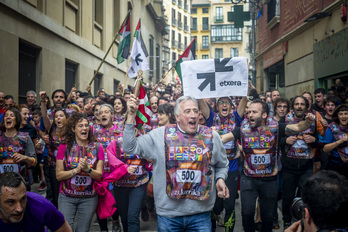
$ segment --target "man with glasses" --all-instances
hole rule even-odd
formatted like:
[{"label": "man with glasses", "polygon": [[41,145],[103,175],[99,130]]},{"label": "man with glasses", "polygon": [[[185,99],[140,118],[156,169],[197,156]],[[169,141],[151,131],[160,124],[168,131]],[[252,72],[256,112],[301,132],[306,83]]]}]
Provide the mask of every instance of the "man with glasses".
[{"label": "man with glasses", "polygon": [[274,103],[275,113],[274,118],[278,121],[279,121],[285,117],[285,115],[289,113],[290,111],[290,101],[288,99],[282,98],[277,98]]},{"label": "man with glasses", "polygon": [[[244,118],[244,112],[247,102],[247,98],[245,97],[241,100],[236,111],[231,112],[232,106],[232,102],[231,98],[227,97],[220,97],[217,102],[217,107],[218,113],[215,113],[210,109],[205,101],[201,99],[198,101],[201,110],[206,120],[208,127],[213,127],[221,135],[229,133],[236,127],[239,127],[241,122]],[[221,213],[224,207],[226,211],[224,220],[224,224],[226,231],[233,231],[235,223],[235,214],[234,210],[235,204],[235,200],[237,196],[238,186],[238,156],[236,154],[237,149],[237,145],[236,141],[231,141],[224,144],[229,164],[228,176],[226,180],[226,184],[229,190],[230,194],[230,198],[224,200],[220,198],[217,198],[214,207],[213,212],[217,215]],[[215,223],[215,219],[213,222],[213,228]]]}]

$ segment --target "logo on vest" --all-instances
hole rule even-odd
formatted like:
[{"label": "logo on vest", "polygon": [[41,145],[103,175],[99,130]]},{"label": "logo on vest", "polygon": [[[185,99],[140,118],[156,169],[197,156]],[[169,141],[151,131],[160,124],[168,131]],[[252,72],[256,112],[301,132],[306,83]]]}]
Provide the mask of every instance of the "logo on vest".
[{"label": "logo on vest", "polygon": [[249,148],[253,149],[258,148],[271,148],[272,146],[271,142],[274,140],[274,136],[270,137],[266,137],[260,136],[262,137],[250,137],[244,138],[245,148]]},{"label": "logo on vest", "polygon": [[203,150],[201,147],[191,146],[192,147],[186,146],[179,146],[175,147],[169,147],[169,160],[174,161],[181,161],[185,160],[196,161],[202,161],[203,159]]}]

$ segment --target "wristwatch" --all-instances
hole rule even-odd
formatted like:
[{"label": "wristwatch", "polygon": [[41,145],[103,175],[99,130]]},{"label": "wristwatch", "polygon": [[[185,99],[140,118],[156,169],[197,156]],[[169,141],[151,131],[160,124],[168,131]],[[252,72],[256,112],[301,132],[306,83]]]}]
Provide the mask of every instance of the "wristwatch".
[{"label": "wristwatch", "polygon": [[85,172],[89,174],[89,172],[90,174],[92,170],[89,166],[89,169]]}]

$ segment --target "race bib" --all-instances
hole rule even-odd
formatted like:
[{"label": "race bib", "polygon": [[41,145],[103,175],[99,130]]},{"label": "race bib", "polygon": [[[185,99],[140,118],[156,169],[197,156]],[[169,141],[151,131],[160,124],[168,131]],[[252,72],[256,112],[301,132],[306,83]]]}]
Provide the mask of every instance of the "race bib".
[{"label": "race bib", "polygon": [[80,186],[91,185],[92,181],[92,178],[89,176],[85,176],[77,175],[71,178],[71,184]]},{"label": "race bib", "polygon": [[251,155],[251,161],[252,165],[253,165],[270,164],[271,162],[270,158],[270,154],[255,154]]},{"label": "race bib", "polygon": [[308,146],[305,142],[304,140],[299,139],[298,138],[296,142],[293,146],[294,148],[299,149],[304,149],[304,150],[308,148]]},{"label": "race bib", "polygon": [[176,171],[176,181],[179,182],[200,183],[201,183],[201,171],[199,170],[184,169],[180,169]]},{"label": "race bib", "polygon": [[140,166],[135,165],[137,168],[134,173],[130,174],[133,175],[143,175],[144,174],[143,169],[143,168],[144,167]]},{"label": "race bib", "polygon": [[14,172],[19,173],[18,165],[17,164],[5,163],[4,165],[4,163],[0,165],[0,173],[9,172]]},{"label": "race bib", "polygon": [[231,141],[223,144],[225,149],[233,149],[234,147],[234,141]]}]

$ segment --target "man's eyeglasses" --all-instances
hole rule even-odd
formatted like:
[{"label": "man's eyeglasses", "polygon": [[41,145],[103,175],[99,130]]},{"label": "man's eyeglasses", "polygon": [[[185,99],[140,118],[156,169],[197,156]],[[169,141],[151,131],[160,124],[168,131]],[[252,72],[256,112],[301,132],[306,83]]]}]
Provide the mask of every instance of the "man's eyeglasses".
[{"label": "man's eyeglasses", "polygon": [[231,105],[231,102],[229,101],[218,101],[219,104],[224,105],[222,104]]}]

